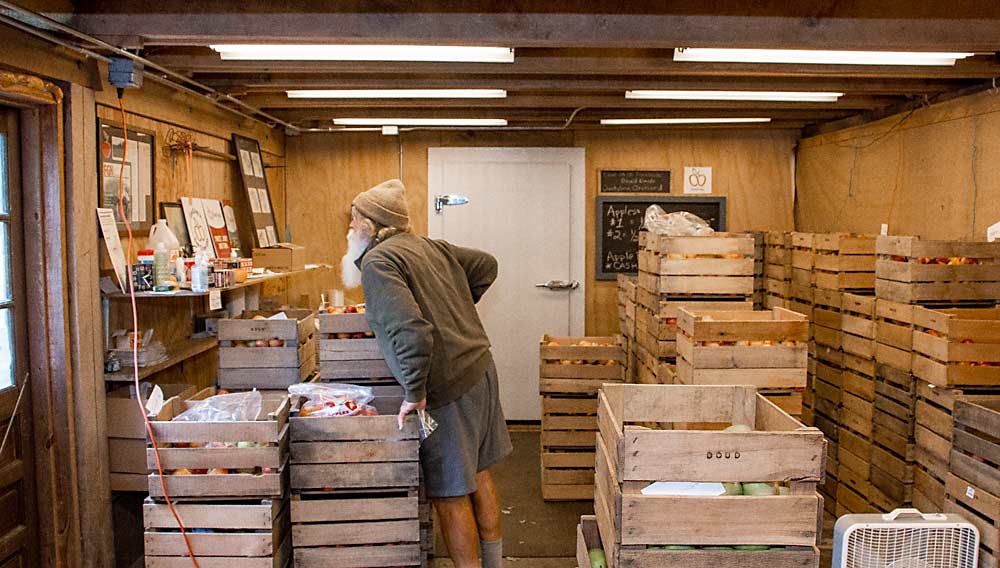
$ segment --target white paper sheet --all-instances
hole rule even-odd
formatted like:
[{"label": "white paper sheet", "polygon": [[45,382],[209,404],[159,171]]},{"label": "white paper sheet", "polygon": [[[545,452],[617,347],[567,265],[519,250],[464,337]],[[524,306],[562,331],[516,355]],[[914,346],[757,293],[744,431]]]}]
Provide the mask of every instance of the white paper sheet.
[{"label": "white paper sheet", "polygon": [[240,161],[242,169],[244,175],[249,176],[253,176],[254,174],[250,153],[244,149],[239,150],[240,157]]},{"label": "white paper sheet", "polygon": [[99,222],[106,246],[120,286],[123,292],[128,292],[128,279],[127,265],[120,238],[118,232],[113,210],[109,208],[97,208],[97,213]]},{"label": "white paper sheet", "polygon": [[269,246],[273,245],[278,244],[279,241],[276,235],[275,229],[273,225],[268,225],[266,228],[266,232],[268,240],[270,244]]},{"label": "white paper sheet", "polygon": [[253,175],[258,178],[264,178],[264,172],[261,159],[259,153],[254,152],[250,154],[252,162]]},{"label": "white paper sheet", "polygon": [[725,488],[721,483],[711,482],[704,483],[696,482],[656,482],[644,487],[641,491],[641,495],[660,495],[683,496],[717,496],[725,494]]}]

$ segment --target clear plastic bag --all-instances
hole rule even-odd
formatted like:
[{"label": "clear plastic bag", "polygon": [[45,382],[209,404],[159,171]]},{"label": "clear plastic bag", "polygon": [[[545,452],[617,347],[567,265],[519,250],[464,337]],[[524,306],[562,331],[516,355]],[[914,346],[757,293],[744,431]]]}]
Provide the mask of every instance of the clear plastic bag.
[{"label": "clear plastic bag", "polygon": [[194,403],[191,407],[173,419],[173,421],[204,422],[255,421],[258,417],[262,409],[262,395],[256,391],[220,395],[216,395]]},{"label": "clear plastic bag", "polygon": [[689,212],[683,211],[666,214],[659,205],[651,205],[646,211],[644,217],[644,225],[647,230],[660,235],[675,236],[708,236],[715,233],[714,229],[703,219]]},{"label": "clear plastic bag", "polygon": [[377,414],[374,408],[367,406],[374,398],[373,390],[369,387],[355,385],[335,383],[315,384],[300,384],[289,385],[288,390],[291,395],[305,397],[306,401],[300,408],[299,415],[313,417],[338,417]]}]

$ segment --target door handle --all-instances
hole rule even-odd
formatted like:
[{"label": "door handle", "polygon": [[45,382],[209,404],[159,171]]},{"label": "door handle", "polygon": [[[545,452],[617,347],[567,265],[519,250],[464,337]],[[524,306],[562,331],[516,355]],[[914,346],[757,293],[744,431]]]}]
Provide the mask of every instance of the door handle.
[{"label": "door handle", "polygon": [[574,280],[570,281],[552,280],[544,283],[534,285],[539,288],[546,288],[553,291],[566,290],[575,290],[580,286],[579,282]]}]

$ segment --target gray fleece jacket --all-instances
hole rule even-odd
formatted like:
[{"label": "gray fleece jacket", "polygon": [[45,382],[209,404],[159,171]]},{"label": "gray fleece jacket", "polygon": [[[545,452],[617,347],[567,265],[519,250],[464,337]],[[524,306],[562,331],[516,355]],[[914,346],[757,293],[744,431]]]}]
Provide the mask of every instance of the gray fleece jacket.
[{"label": "gray fleece jacket", "polygon": [[407,402],[418,402],[426,397],[428,408],[436,408],[456,400],[482,379],[492,359],[489,341],[475,306],[497,277],[497,260],[488,253],[402,232],[371,246],[360,259],[360,265],[368,319],[395,379],[404,387]]}]

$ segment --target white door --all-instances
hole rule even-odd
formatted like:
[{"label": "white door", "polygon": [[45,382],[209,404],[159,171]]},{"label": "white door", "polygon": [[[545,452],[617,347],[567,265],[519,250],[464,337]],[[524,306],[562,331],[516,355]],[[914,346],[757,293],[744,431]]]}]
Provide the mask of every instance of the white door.
[{"label": "white door", "polygon": [[[499,375],[502,404],[507,420],[539,420],[541,411],[538,389],[538,348],[541,335],[582,335],[584,330],[585,218],[585,164],[583,148],[430,148],[428,168],[428,236],[487,251],[499,260],[499,277],[477,307],[492,344]],[[436,195],[460,195],[469,198],[466,205],[442,207],[439,214],[435,209]],[[535,286],[552,281],[579,282],[578,288],[557,290]]]}]

